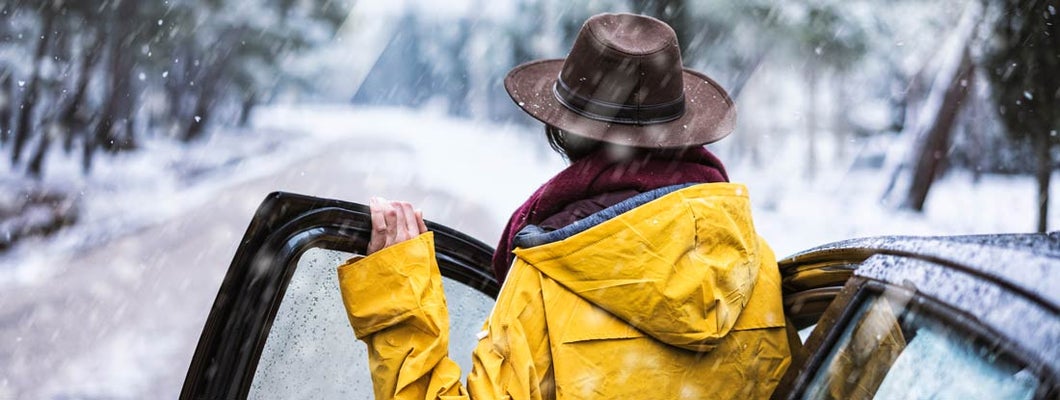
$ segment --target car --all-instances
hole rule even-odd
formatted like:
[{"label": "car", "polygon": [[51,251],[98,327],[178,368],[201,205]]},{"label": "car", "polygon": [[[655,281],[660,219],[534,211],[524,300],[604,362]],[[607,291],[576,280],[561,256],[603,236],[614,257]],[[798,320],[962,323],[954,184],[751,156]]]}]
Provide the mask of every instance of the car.
[{"label": "car", "polygon": [[[793,352],[792,364],[775,392],[774,398],[1060,398],[1060,231],[1049,234],[1016,234],[937,237],[889,237],[846,240],[802,252],[780,260],[785,306]],[[267,196],[258,209],[236,253],[211,310],[187,374],[181,399],[256,398],[372,398],[366,347],[355,339],[342,304],[334,267],[366,247],[371,226],[368,206],[277,191]],[[467,371],[476,337],[500,289],[490,267],[493,248],[469,236],[435,222],[426,223],[435,234],[436,252],[450,308],[452,357]]]},{"label": "car", "polygon": [[1057,384],[1060,374],[1060,277],[1060,231],[1049,234],[1023,234],[934,237],[891,237],[856,239],[829,244],[780,260],[785,310],[796,330],[815,326],[775,393],[774,398],[853,398],[1052,399],[1060,397]]}]

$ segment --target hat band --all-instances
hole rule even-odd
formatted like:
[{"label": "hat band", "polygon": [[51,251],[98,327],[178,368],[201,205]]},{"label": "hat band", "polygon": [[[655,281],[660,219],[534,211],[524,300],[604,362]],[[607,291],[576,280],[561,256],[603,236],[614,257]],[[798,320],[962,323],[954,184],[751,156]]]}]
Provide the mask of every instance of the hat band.
[{"label": "hat band", "polygon": [[646,105],[630,105],[607,102],[586,97],[576,94],[560,77],[553,87],[553,94],[562,105],[581,116],[599,121],[624,124],[648,125],[669,122],[681,118],[685,111],[685,97],[683,93],[678,99],[666,103]]}]

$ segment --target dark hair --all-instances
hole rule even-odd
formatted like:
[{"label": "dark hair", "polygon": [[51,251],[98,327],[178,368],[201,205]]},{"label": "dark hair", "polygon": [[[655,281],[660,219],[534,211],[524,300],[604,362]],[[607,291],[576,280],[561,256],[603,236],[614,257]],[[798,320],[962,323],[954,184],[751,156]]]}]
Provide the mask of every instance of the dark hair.
[{"label": "dark hair", "polygon": [[575,162],[583,158],[604,147],[607,143],[597,140],[570,134],[552,125],[546,125],[545,130],[546,136],[550,147],[571,163]]},{"label": "dark hair", "polygon": [[545,133],[550,147],[571,163],[575,162],[590,155],[598,150],[605,149],[610,151],[612,157],[619,159],[648,158],[659,158],[680,159],[693,147],[688,147],[661,149],[652,149],[633,147],[605,142],[569,133],[557,127],[545,124]]}]

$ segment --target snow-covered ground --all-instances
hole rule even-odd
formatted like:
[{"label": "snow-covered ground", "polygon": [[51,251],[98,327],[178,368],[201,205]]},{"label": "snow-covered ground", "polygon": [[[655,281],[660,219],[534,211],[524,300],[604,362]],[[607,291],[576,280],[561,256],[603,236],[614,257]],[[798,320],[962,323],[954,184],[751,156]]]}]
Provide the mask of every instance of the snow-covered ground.
[{"label": "snow-covered ground", "polygon": [[[8,374],[0,378],[0,399],[15,397],[111,398],[174,397],[182,380],[199,330],[241,233],[255,206],[269,190],[287,190],[363,202],[371,195],[406,196],[415,191],[429,198],[448,197],[468,207],[434,206],[429,200],[424,208],[427,218],[467,231],[488,243],[494,243],[509,213],[539,185],[565,165],[548,151],[539,129],[455,119],[430,110],[359,108],[341,104],[258,109],[253,127],[245,131],[215,134],[210,140],[184,147],[160,138],[144,141],[145,150],[112,159],[100,158],[94,174],[82,179],[72,162],[55,157],[49,165],[50,176],[42,184],[4,177],[5,190],[28,184],[50,185],[79,191],[83,207],[81,222],[50,238],[25,240],[0,256],[0,290],[22,298],[0,297],[0,341],[7,343],[0,353],[0,369],[56,370],[47,376]],[[830,241],[859,236],[894,234],[953,234],[1032,231],[1036,217],[1035,190],[1032,178],[985,176],[976,184],[968,174],[952,173],[934,186],[923,215],[896,211],[878,202],[889,171],[848,169],[849,160],[825,161],[814,181],[803,180],[800,141],[793,137],[772,142],[761,150],[768,161],[758,166],[748,160],[727,160],[731,178],[750,188],[757,227],[780,256]],[[152,296],[144,301],[172,306],[164,315],[123,305],[138,296]],[[158,278],[142,278],[166,262],[188,267]],[[67,331],[91,330],[95,336],[73,344],[61,344]],[[48,316],[71,307],[86,317],[72,320]],[[198,247],[175,242],[206,239],[215,245],[196,254]],[[237,202],[235,215],[211,216],[210,211]],[[713,149],[725,160],[733,152],[724,141]],[[178,302],[157,290],[177,285]],[[1049,226],[1060,226],[1060,213],[1053,213]],[[216,228],[222,218],[235,227]],[[128,290],[128,297],[108,295]],[[104,322],[107,328],[85,329]],[[209,274],[208,280],[187,274]]]}]

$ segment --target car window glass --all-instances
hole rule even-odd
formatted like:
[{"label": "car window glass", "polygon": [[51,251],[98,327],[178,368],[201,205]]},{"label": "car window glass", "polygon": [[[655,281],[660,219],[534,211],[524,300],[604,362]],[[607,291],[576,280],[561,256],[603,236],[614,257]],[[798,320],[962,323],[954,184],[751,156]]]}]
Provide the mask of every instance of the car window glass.
[{"label": "car window glass", "polygon": [[977,340],[965,329],[952,329],[903,294],[885,293],[871,295],[863,302],[807,388],[807,398],[854,399],[896,399],[919,398],[954,399],[1032,399],[1039,384],[1035,375],[1007,356]]},{"label": "car window glass", "polygon": [[961,399],[975,399],[980,398],[1029,399],[1033,397],[1036,381],[1031,373],[1004,362],[993,362],[983,358],[974,344],[930,327],[924,327],[918,331],[915,340],[910,341],[906,348],[899,356],[882,382],[876,394],[878,398],[900,399],[919,398],[939,398],[942,393],[948,398]]},{"label": "car window glass", "polygon": [[[369,399],[373,397],[366,346],[355,337],[344,308],[338,286],[336,268],[353,254],[315,248],[311,248],[300,257],[273,322],[259,360],[248,398],[255,399],[320,398]],[[492,307],[493,299],[454,280],[442,278],[449,305],[455,305],[450,310],[451,329],[450,350],[451,356],[461,367],[465,374],[470,371],[471,352],[476,342],[476,336]]]},{"label": "car window glass", "polygon": [[802,344],[805,344],[807,340],[817,326],[816,323],[809,326],[798,331],[798,336]]}]

